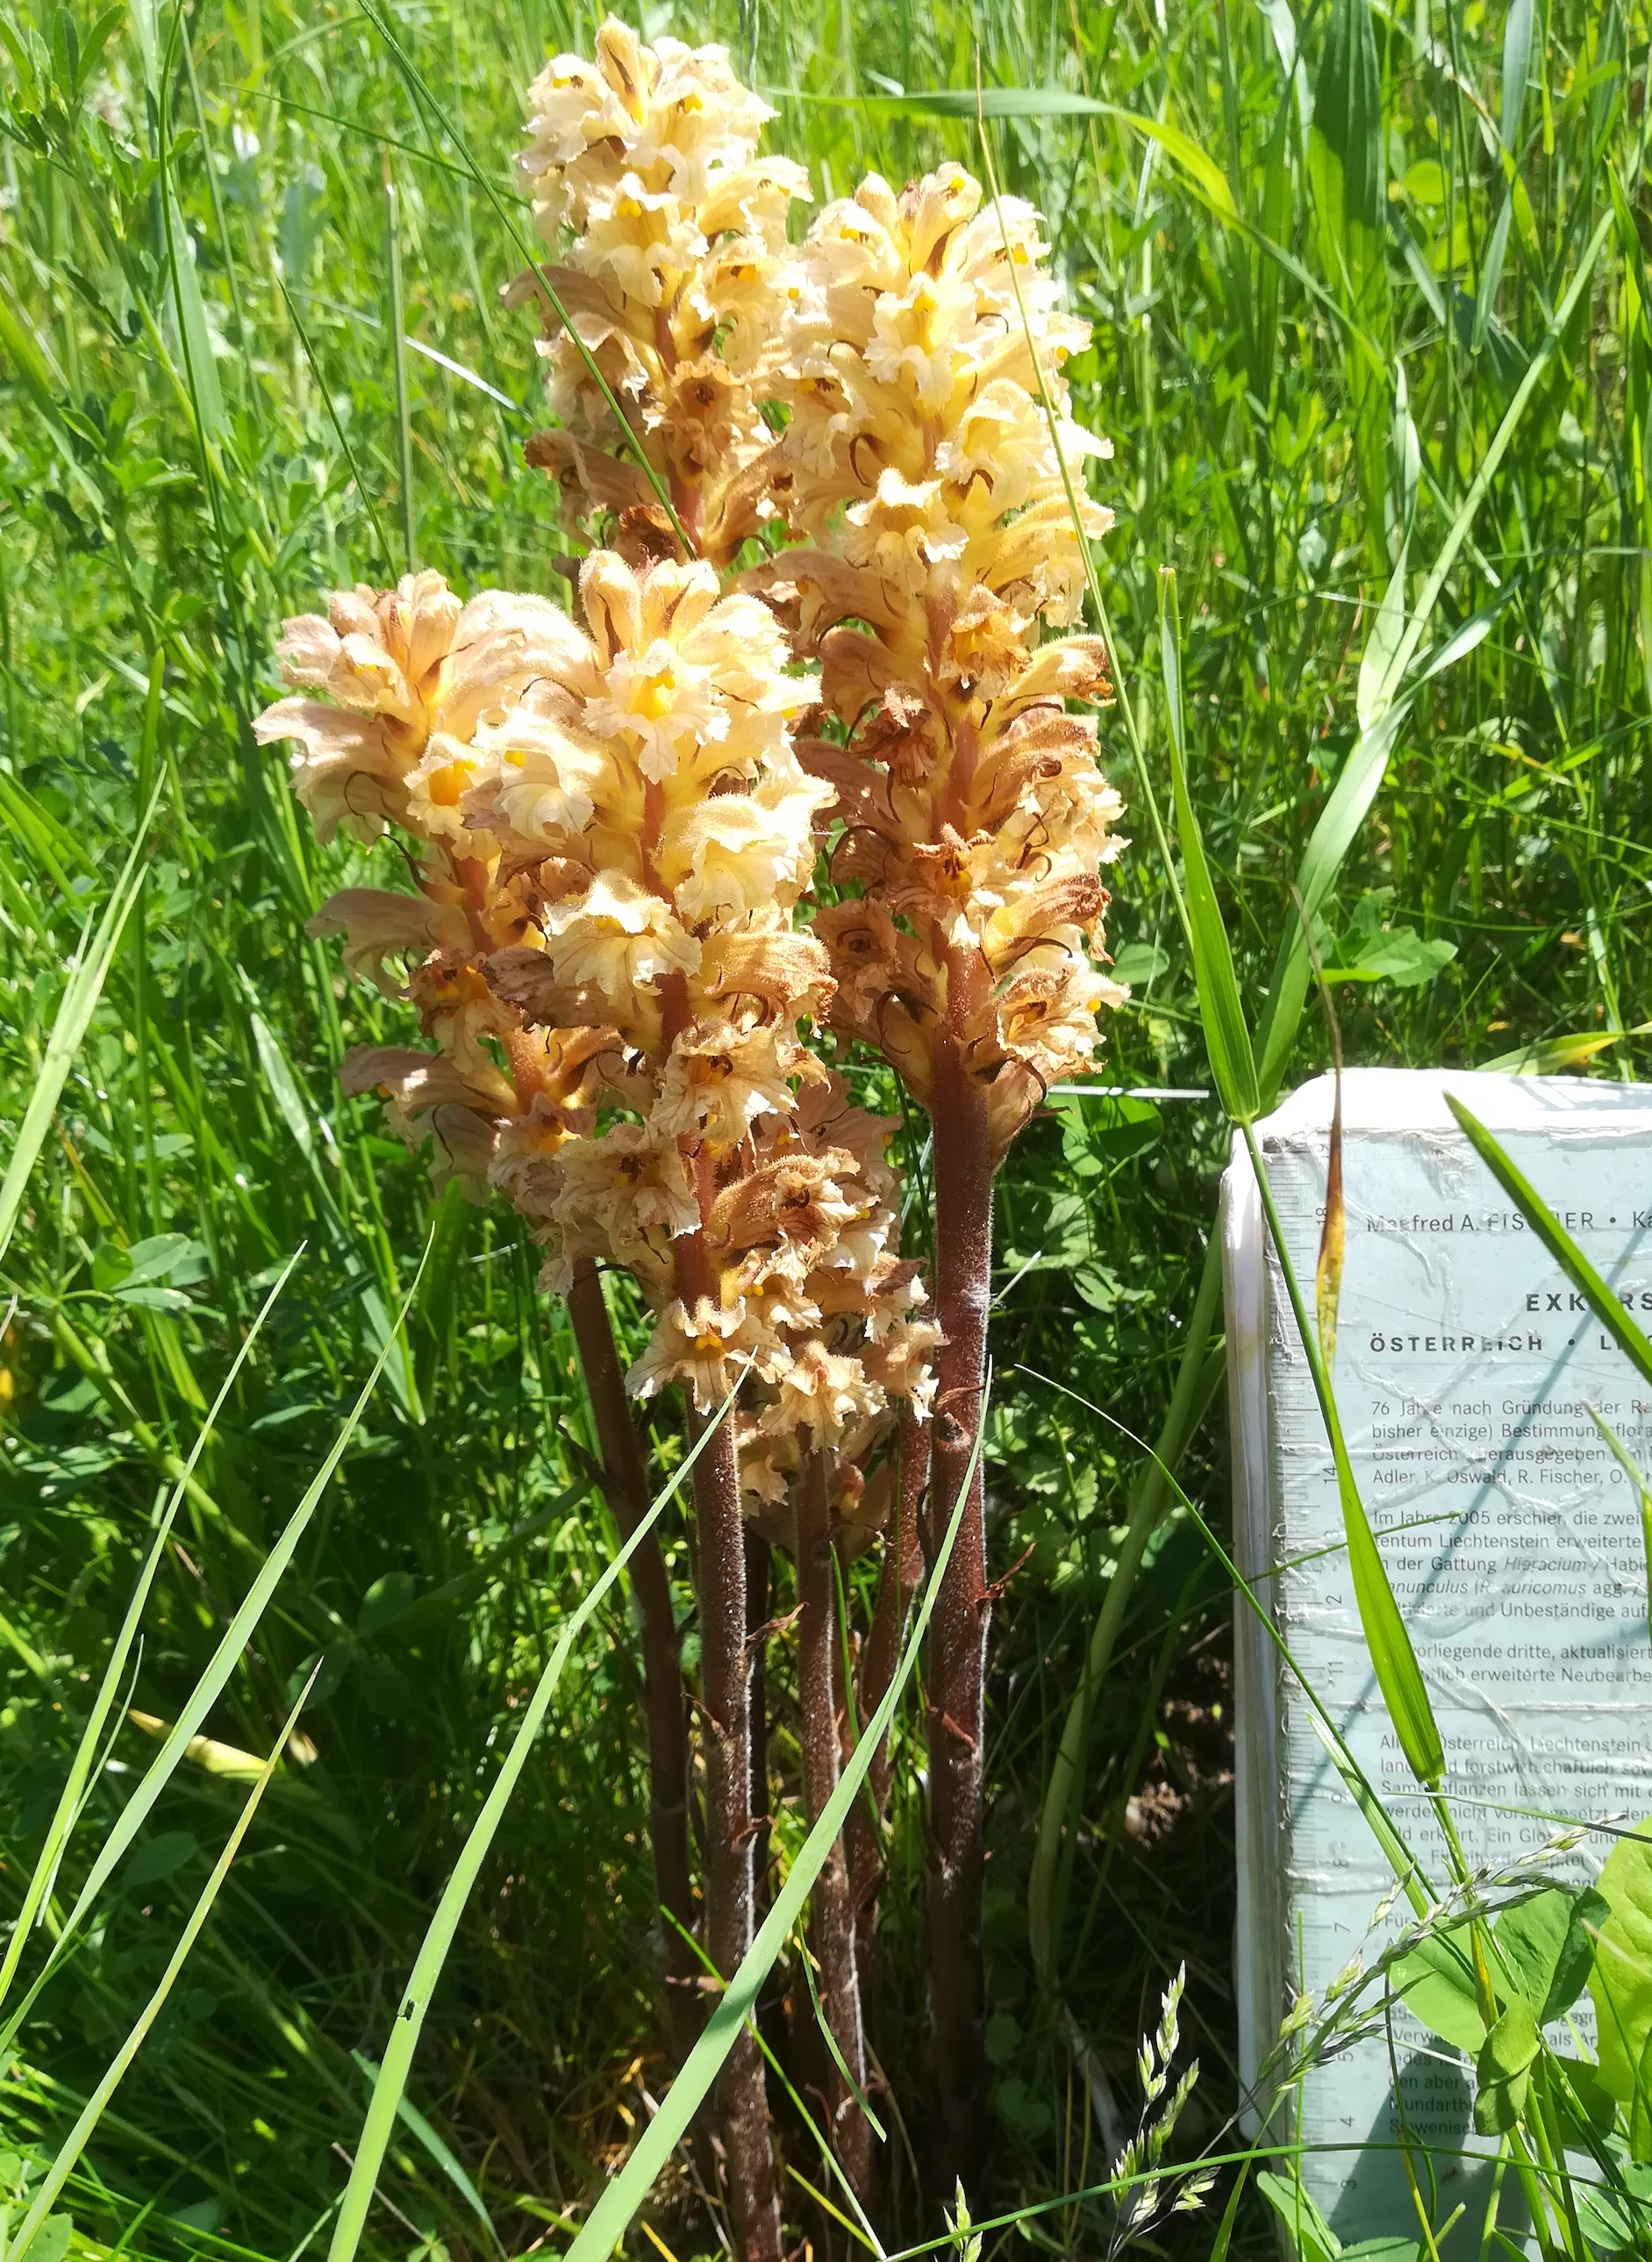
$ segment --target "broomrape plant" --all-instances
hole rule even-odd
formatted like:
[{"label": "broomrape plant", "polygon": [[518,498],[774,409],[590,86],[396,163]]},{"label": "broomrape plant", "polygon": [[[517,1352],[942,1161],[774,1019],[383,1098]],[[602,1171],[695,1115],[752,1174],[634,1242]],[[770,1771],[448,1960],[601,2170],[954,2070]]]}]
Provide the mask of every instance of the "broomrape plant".
[{"label": "broomrape plant", "polygon": [[[1101,640],[1080,636],[1041,645],[1042,630],[1078,617],[1084,566],[1061,467],[1110,450],[1068,419],[1061,362],[1088,341],[1088,328],[1059,313],[1031,207],[1007,198],[984,209],[980,184],[953,164],[896,194],[875,175],[810,229],[785,335],[788,519],[809,546],[780,555],[758,577],[790,618],[796,651],[820,659],[822,705],[845,738],[805,738],[801,759],[833,788],[843,828],[832,852],[831,877],[850,896],[815,915],[837,981],[832,1019],[842,1034],[881,1050],[933,1122],[938,1360],[931,1494],[944,1509],[963,1493],[965,1515],[936,1619],[929,1689],[932,1727],[930,1924],[933,2067],[945,2185],[973,2165],[981,2081],[984,1668],[989,1611],[979,1429],[990,1291],[992,1174],[1053,1081],[1089,1066],[1100,1011],[1125,995],[1097,969],[1106,896],[1097,873],[1124,846],[1112,829],[1122,803],[1097,767],[1095,724],[1066,712],[1067,695],[1099,702],[1110,691]],[[1111,513],[1084,503],[1082,537],[1104,534]]]},{"label": "broomrape plant", "polygon": [[[643,45],[610,20],[592,62],[559,57],[534,85],[521,177],[556,263],[511,290],[542,300],[552,429],[530,443],[587,555],[568,561],[578,616],[540,595],[485,592],[464,604],[434,572],[344,594],[284,629],[279,660],[293,692],[260,718],[260,741],[291,741],[294,783],[321,837],[410,836],[413,893],[344,889],[311,922],[344,938],[346,964],[415,1011],[426,1045],[361,1047],[344,1063],[345,1090],[383,1093],[392,1127],[472,1200],[503,1192],[545,1251],[541,1286],[569,1302],[615,1518],[628,1533],[646,1507],[647,1475],[629,1403],[675,1389],[693,1437],[706,1956],[726,1978],[751,1947],[768,1781],[762,1679],[771,1539],[794,1552],[803,1805],[818,1819],[835,1790],[848,1714],[833,1547],[848,1550],[900,1500],[859,1683],[886,1687],[916,1570],[918,1495],[963,1516],[930,1655],[932,1994],[942,2188],[969,2166],[980,2081],[982,1680],[988,1604],[979,1459],[994,1170],[1054,1079],[1089,1063],[1098,1012],[1124,995],[1096,967],[1119,801],[1096,767],[1095,726],[1065,707],[1109,690],[1099,643],[1039,638],[1077,616],[1083,568],[1045,401],[1069,461],[1108,450],[1067,420],[1060,364],[1087,333],[1059,313],[1031,209],[995,207],[956,166],[896,195],[874,176],[788,252],[786,211],[808,191],[801,168],[755,152],[767,108],[735,81],[722,49]],[[686,1692],[665,1560],[651,1533],[632,1565],[643,1650],[654,1846],[679,2054],[698,2030]],[[819,2077],[836,2152],[858,2199],[875,2189],[863,2091],[881,1755],[868,1805],[816,1882],[810,1922],[833,2062]],[[807,1037],[827,1021],[887,1057],[935,1124],[938,1327],[898,1235],[903,1192],[886,1153],[894,1124],[860,1111]],[[725,2059],[716,2094],[730,2214],[741,2255],[779,2258],[782,2232],[760,2050],[748,2030]],[[631,1275],[652,1332],[625,1372],[600,1285],[606,1270]],[[811,895],[820,843],[830,844],[835,901]]]}]

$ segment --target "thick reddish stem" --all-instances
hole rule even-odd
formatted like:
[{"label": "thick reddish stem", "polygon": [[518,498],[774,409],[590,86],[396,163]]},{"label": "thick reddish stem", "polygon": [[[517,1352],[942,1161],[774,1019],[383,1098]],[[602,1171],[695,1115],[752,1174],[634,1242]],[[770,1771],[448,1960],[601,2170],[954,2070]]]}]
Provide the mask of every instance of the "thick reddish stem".
[{"label": "thick reddish stem", "polygon": [[980,1417],[990,1296],[992,1163],[986,1087],[969,1071],[961,1033],[983,1001],[987,969],[974,951],[948,951],[948,1015],[935,1044],[932,1105],[936,1201],[937,1315],[945,1340],[938,1354],[930,1519],[937,1545],[961,1499],[960,1523],[931,1624],[930,1668],[930,1822],[929,1897],[931,2061],[937,2101],[936,2167],[939,2189],[977,2180],[984,2067],[982,1948],[984,1670],[988,1625],[982,1469],[968,1472]]},{"label": "thick reddish stem", "polygon": [[[656,1533],[650,1531],[630,1559],[629,1575],[641,1628],[650,1769],[650,1835],[659,1903],[668,1920],[663,1926],[671,2037],[679,2063],[692,2047],[703,2022],[697,1982],[701,1968],[691,1941],[683,1936],[694,1921],[688,1826],[688,1746],[679,1639],[664,1558]],[[624,1389],[623,1377],[597,1269],[588,1258],[577,1264],[567,1304],[595,1421],[606,1496],[623,1537],[628,1538],[646,1513],[650,1500],[645,1461]]]},{"label": "thick reddish stem", "polygon": [[[707,1948],[715,1968],[726,1979],[732,1977],[751,1945],[754,1932],[751,1819],[751,1753],[744,1543],[737,1455],[731,1421],[724,1420],[705,1446],[694,1468],[706,1740]],[[716,2091],[728,2172],[729,2205],[739,2262],[781,2262],[781,2230],[761,2052],[748,2025],[724,2060]]]},{"label": "thick reddish stem", "polygon": [[[752,1753],[746,1552],[737,1446],[731,1408],[705,1443],[693,1471],[705,1739],[707,1947],[714,1966],[725,1981],[733,1977],[753,1940]],[[715,2092],[727,2170],[729,2203],[740,2262],[782,2262],[781,2225],[762,2055],[755,2035],[747,2024],[723,2061]],[[679,1142],[694,1185],[702,1227],[673,1240],[673,1270],[678,1294],[688,1313],[721,1303],[721,1285],[704,1233],[716,1193],[713,1158],[704,1145],[686,1139]],[[662,1026],[668,1046],[691,1022],[686,981],[676,972],[661,982]],[[645,794],[643,837],[648,854],[659,836],[663,796],[652,782]],[[704,1437],[707,1423],[691,1411],[691,1432]]]},{"label": "thick reddish stem", "polygon": [[[829,1459],[825,1452],[809,1452],[798,1483],[796,1512],[797,1590],[800,1605],[798,1670],[804,1796],[810,1827],[819,1821],[837,1784],[839,1768],[836,1586],[830,1530]],[[863,2201],[872,2193],[873,2166],[869,2126],[853,2090],[866,2087],[865,2047],[856,1956],[854,1913],[843,1838],[836,1838],[813,1885],[809,1933],[821,1975],[819,1992],[828,2026],[855,2087],[851,2089],[829,2056],[824,2071],[831,2142],[850,2183]]]},{"label": "thick reddish stem", "polygon": [[[857,1708],[863,1732],[887,1693],[893,1678],[910,1603],[921,1576],[922,1560],[918,1540],[918,1510],[929,1470],[931,1427],[913,1418],[909,1409],[903,1411],[900,1437],[899,1494],[894,1526],[887,1537],[873,1620],[857,1674]],[[845,1833],[864,2025],[873,2027],[876,1900],[883,1880],[880,1829],[887,1810],[892,1780],[889,1739],[881,1737],[869,1767],[865,1792],[852,1810]]]},{"label": "thick reddish stem", "polygon": [[772,1833],[767,1772],[768,1721],[766,1690],[766,1632],[771,1604],[771,1543],[748,1524],[744,1531],[748,1661],[750,1679],[751,1804],[755,1911],[758,1923],[766,1914],[771,1900],[769,1871]]}]

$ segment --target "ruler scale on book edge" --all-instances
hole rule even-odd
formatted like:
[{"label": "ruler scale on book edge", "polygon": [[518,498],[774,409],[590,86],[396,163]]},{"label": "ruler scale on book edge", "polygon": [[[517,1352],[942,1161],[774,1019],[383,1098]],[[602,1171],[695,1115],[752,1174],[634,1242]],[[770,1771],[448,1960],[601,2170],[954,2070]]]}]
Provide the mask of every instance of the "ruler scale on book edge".
[{"label": "ruler scale on book edge", "polygon": [[[1417,1651],[1447,1753],[1447,1791],[1471,1862],[1512,1862],[1551,1835],[1550,1817],[1637,1823],[1652,1812],[1652,1660],[1639,1503],[1588,1412],[1598,1406],[1643,1467],[1652,1455],[1652,1396],[1474,1154],[1444,1105],[1450,1087],[1496,1135],[1620,1295],[1652,1315],[1652,1091],[1575,1080],[1355,1069],[1342,1080],[1347,1239],[1334,1384],[1361,1492]],[[1245,1150],[1239,1142],[1222,1190],[1238,1560],[1358,1760],[1437,1881],[1447,1874],[1442,1844],[1379,1696],[1351,1589],[1331,1452]],[[1410,1912],[1368,1930],[1392,1874],[1313,1730],[1305,1697],[1243,1603],[1236,1623],[1241,2067],[1248,2081],[1270,2049],[1295,1987],[1320,1992],[1357,1951],[1370,1959]],[[1342,2240],[1418,2232],[1402,2158],[1387,2037],[1379,2033],[1307,2075],[1300,2117],[1304,2182]],[[1488,2189],[1468,2066],[1401,2008],[1392,2022],[1407,2124],[1438,2156],[1439,2223],[1466,2201],[1465,2229],[1441,2252],[1475,2251]],[[1323,1216],[1332,1082],[1309,1084],[1258,1128],[1260,1143],[1297,1279],[1311,1284]],[[1598,1872],[1612,1840],[1594,1833],[1551,1877],[1569,1884]],[[1587,1999],[1573,2019],[1592,2050]]]}]

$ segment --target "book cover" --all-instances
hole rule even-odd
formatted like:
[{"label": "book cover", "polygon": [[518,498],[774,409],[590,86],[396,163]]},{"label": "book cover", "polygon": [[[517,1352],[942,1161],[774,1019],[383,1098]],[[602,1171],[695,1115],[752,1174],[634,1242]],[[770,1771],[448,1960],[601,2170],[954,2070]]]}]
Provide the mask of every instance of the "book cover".
[{"label": "book cover", "polygon": [[[1447,1756],[1447,1790],[1470,1862],[1506,1867],[1576,1819],[1598,1825],[1548,1876],[1577,1883],[1598,1871],[1619,1828],[1652,1813],[1652,1652],[1639,1502],[1591,1416],[1597,1408],[1643,1467],[1652,1455],[1652,1395],[1475,1155],[1444,1105],[1448,1087],[1491,1129],[1624,1301],[1652,1329],[1652,1099],[1634,1086],[1569,1079],[1356,1069],[1342,1078],[1347,1239],[1333,1380],[1359,1488],[1425,1675]],[[1351,1588],[1332,1464],[1318,1403],[1244,1144],[1237,1139],[1222,1192],[1237,1560],[1291,1652],[1302,1680],[1285,1667],[1242,1596],[1237,1603],[1238,1976],[1243,2078],[1255,2084],[1296,1991],[1321,1992],[1356,1954],[1371,1961],[1409,1910],[1370,1928],[1393,1875],[1314,1731],[1300,1682],[1311,1684],[1436,1884],[1447,1878],[1441,1839],[1380,1698]],[[1468,2065],[1400,2007],[1390,2024],[1310,2072],[1268,2128],[1296,2127],[1304,2183],[1341,2240],[1419,2233],[1400,2140],[1407,2127],[1431,2151],[1436,2224],[1467,2204],[1459,2241],[1477,2248],[1492,2147],[1473,2133]],[[1311,1307],[1324,1211],[1333,1084],[1328,1077],[1303,1088],[1259,1128],[1259,1142],[1295,1271]],[[1591,2051],[1587,1998],[1572,2018]]]}]

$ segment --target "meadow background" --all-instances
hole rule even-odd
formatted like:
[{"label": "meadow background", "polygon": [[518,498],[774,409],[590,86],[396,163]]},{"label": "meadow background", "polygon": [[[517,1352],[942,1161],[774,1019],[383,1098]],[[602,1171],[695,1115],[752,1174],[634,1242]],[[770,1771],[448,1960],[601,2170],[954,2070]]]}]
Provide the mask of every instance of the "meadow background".
[{"label": "meadow background", "polygon": [[[0,2075],[0,2175],[51,2155],[155,1980],[244,1794],[318,1658],[299,1759],[278,1774],[182,1978],[71,2183],[75,2247],[141,2256],[297,2257],[326,2243],[371,2078],[430,1908],[565,1614],[607,1563],[614,1532],[562,1313],[534,1293],[536,1255],[504,1207],[433,1203],[370,1101],[344,1101],[335,1068],[346,1044],[403,1035],[412,1017],[346,979],[302,924],[335,885],[398,882],[393,846],[319,851],[249,719],[274,691],[273,638],[330,587],[438,566],[460,590],[562,592],[550,494],[521,445],[539,421],[533,324],[496,294],[523,264],[509,164],[525,89],[549,52],[589,45],[598,18],[535,0],[368,6],[211,1],[0,15],[0,1155],[10,1154],[41,1068],[70,966],[158,791],[142,885],[27,1192],[0,1279],[0,1923],[15,1914],[126,1602],[159,1499],[263,1299],[303,1246],[198,1465],[144,1617],[140,1652],[45,1930],[93,1854],[330,1447],[429,1251],[406,1327],[299,1549],[194,1747]],[[1118,524],[1095,553],[1140,753],[1120,708],[1102,724],[1134,846],[1117,868],[1110,920],[1130,1005],[1112,1019],[1099,1081],[1176,1095],[1060,1097],[1015,1150],[1002,1191],[988,1448],[995,1617],[988,1902],[995,2150],[980,2200],[1008,2211],[1094,2185],[1113,2149],[1138,2038],[1184,1961],[1186,2045],[1201,2057],[1180,2142],[1216,2137],[1235,2091],[1228,1592],[1180,1512],[1148,1541],[1084,1740],[1075,1827],[1064,1839],[1041,1977],[1028,1935],[1028,1865],[1064,1724],[1123,1550],[1138,1452],[1168,1404],[1193,1319],[1226,1129],[1147,793],[1169,804],[1157,569],[1175,569],[1191,788],[1248,1003],[1296,920],[1291,879],[1397,643],[1402,600],[1446,666],[1418,688],[1316,928],[1349,1061],[1480,1066],[1509,1059],[1629,1077],[1641,1058],[1652,682],[1646,14],[1578,0],[791,0],[643,11],[643,34],[722,39],[776,106],[770,145],[808,161],[819,195],[957,156],[978,169],[977,77],[1004,187],[1048,214],[1055,264],[1095,342],[1072,369],[1078,412],[1116,450],[1091,481]],[[559,2244],[617,2161],[665,2073],[656,2018],[645,1787],[631,1623],[616,1596],[587,1630],[463,1922],[422,2042],[367,2245],[375,2255],[456,2257]],[[899,1744],[883,1985],[897,2095],[921,2097],[922,1748]],[[1227,1518],[1219,1356],[1193,1360],[1183,1482],[1220,1530]],[[1002,2235],[1059,2253],[1106,2251],[1110,2217],[1077,2199]],[[714,2251],[705,2214],[681,2177],[634,2251]],[[796,1772],[783,1639],[774,1646],[777,1769]],[[1287,1063],[1293,1083],[1329,1057],[1312,1011]],[[1209,2218],[1154,2234],[1159,2251],[1208,2253]],[[1242,2213],[1232,2251],[1268,2251],[1270,2233]],[[777,1814],[777,1859],[801,1841],[795,1800]]]}]

